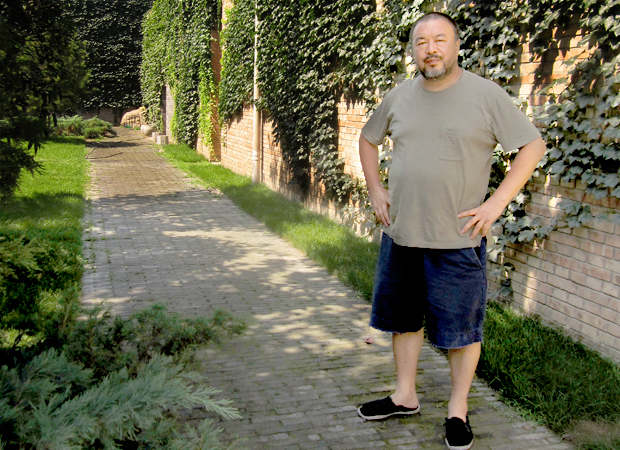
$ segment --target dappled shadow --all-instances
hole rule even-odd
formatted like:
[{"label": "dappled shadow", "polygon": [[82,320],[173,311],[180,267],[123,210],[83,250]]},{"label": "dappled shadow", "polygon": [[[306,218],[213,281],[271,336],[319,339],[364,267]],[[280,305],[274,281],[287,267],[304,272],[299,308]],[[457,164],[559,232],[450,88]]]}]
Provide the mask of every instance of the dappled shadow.
[{"label": "dappled shadow", "polygon": [[[251,325],[246,335],[205,351],[204,356],[209,362],[205,369],[211,384],[225,392],[222,396],[233,400],[242,413],[243,420],[219,424],[226,430],[224,442],[234,433],[250,437],[247,448],[265,448],[264,441],[278,435],[297,436],[315,433],[328,447],[357,442],[362,448],[368,439],[377,443],[390,440],[393,433],[406,433],[405,443],[423,445],[427,448],[444,448],[442,424],[449,392],[449,374],[445,357],[426,346],[420,366],[419,391],[425,406],[423,415],[400,421],[364,423],[354,411],[359,403],[385,395],[393,390],[394,384],[390,335],[368,330],[370,304],[251,217],[241,211],[225,196],[209,194],[199,188],[182,192],[160,195],[127,195],[93,200],[92,229],[87,235],[86,256],[91,258],[90,269],[85,277],[85,303],[90,306],[105,298],[118,314],[126,316],[136,309],[158,302],[168,303],[170,310],[190,316],[208,316],[217,308],[224,308],[250,319]],[[492,394],[479,383],[474,390],[480,394],[472,399],[472,423],[482,428],[503,406],[484,399]],[[319,254],[332,251],[339,243],[322,243],[317,239],[315,251]],[[490,429],[479,436],[479,448],[485,448],[484,441],[492,442],[495,436]],[[195,419],[210,415],[197,409],[191,415]],[[370,335],[376,340],[371,346],[364,342]]]}]

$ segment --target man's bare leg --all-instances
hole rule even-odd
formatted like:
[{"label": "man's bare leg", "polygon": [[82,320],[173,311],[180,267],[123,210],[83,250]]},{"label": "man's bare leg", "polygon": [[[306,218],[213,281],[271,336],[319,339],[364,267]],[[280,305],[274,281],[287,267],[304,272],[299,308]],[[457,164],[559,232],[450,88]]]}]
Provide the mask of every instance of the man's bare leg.
[{"label": "man's bare leg", "polygon": [[401,333],[393,333],[392,335],[394,356],[396,367],[397,384],[396,391],[391,397],[394,404],[412,408],[418,407],[419,403],[416,391],[416,375],[418,362],[424,340],[424,331],[422,329],[417,332]]},{"label": "man's bare leg", "polygon": [[467,399],[479,359],[481,350],[481,343],[478,342],[462,348],[449,350],[449,360],[451,372],[452,390],[451,397],[448,406],[448,418],[457,417],[465,421],[468,412]]}]

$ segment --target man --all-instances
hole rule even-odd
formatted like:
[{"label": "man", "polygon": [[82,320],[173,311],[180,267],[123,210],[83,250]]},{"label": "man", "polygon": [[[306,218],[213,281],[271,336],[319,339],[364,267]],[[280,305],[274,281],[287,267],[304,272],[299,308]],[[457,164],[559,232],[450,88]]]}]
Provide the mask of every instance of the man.
[{"label": "man", "polygon": [[[472,446],[473,436],[468,418],[467,398],[480,355],[487,286],[485,236],[511,200],[529,179],[546,149],[539,132],[499,86],[460,68],[457,63],[460,43],[458,26],[448,15],[430,12],[414,24],[411,36],[416,66],[421,75],[412,80],[405,81],[389,92],[362,130],[359,151],[373,209],[384,228],[373,293],[373,304],[370,324],[375,328],[392,333],[397,383],[394,395],[362,405],[357,411],[366,421],[415,414],[420,410],[415,383],[417,364],[424,338],[423,322],[432,345],[448,349],[452,388],[445,425],[447,447],[453,450],[466,450]],[[491,197],[484,201],[488,187],[493,150],[498,142],[506,149],[520,149],[504,181]],[[394,143],[388,191],[380,184],[377,147],[388,134]]]}]

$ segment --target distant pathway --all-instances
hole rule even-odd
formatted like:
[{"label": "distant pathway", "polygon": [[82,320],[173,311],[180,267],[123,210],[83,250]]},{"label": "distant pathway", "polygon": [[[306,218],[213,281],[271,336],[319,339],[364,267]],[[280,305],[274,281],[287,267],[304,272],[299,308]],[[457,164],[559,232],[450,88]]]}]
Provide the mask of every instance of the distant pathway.
[{"label": "distant pathway", "polygon": [[[232,399],[244,419],[218,423],[224,430],[221,439],[227,443],[236,435],[247,439],[240,444],[248,449],[357,449],[381,447],[387,449],[443,449],[443,422],[449,392],[449,368],[444,356],[425,345],[420,364],[419,386],[422,412],[418,417],[366,423],[356,415],[356,404],[385,395],[394,389],[393,364],[389,335],[368,330],[369,303],[239,208],[223,195],[198,187],[157,153],[155,145],[135,131],[117,128],[118,137],[93,144],[90,160],[92,164],[91,206],[86,216],[89,226],[85,233],[85,256],[89,262],[83,280],[83,303],[90,306],[106,300],[117,314],[126,316],[155,302],[167,302],[170,309],[188,316],[205,316],[222,307],[251,319],[252,325],[246,334],[204,351],[211,385],[223,391],[220,396]],[[471,397],[471,421],[476,437],[473,449],[515,450],[542,449],[550,450],[572,449],[546,429],[522,420],[511,408],[505,407],[483,383],[475,382]],[[204,413],[194,409],[191,419],[204,418]],[[372,334],[376,343],[368,346],[363,339]]]}]

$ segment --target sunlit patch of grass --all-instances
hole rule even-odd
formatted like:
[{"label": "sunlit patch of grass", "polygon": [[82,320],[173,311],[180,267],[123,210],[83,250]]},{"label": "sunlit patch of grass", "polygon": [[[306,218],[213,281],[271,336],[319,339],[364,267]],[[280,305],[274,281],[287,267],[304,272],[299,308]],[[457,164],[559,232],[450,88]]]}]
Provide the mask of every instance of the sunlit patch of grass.
[{"label": "sunlit patch of grass", "polygon": [[575,341],[557,330],[547,327],[536,318],[521,316],[509,308],[493,303],[488,306],[485,327],[485,339],[478,374],[490,382],[491,386],[499,391],[508,402],[517,405],[556,432],[564,432],[576,421],[620,421],[620,368],[612,362],[603,358],[596,352]]}]

